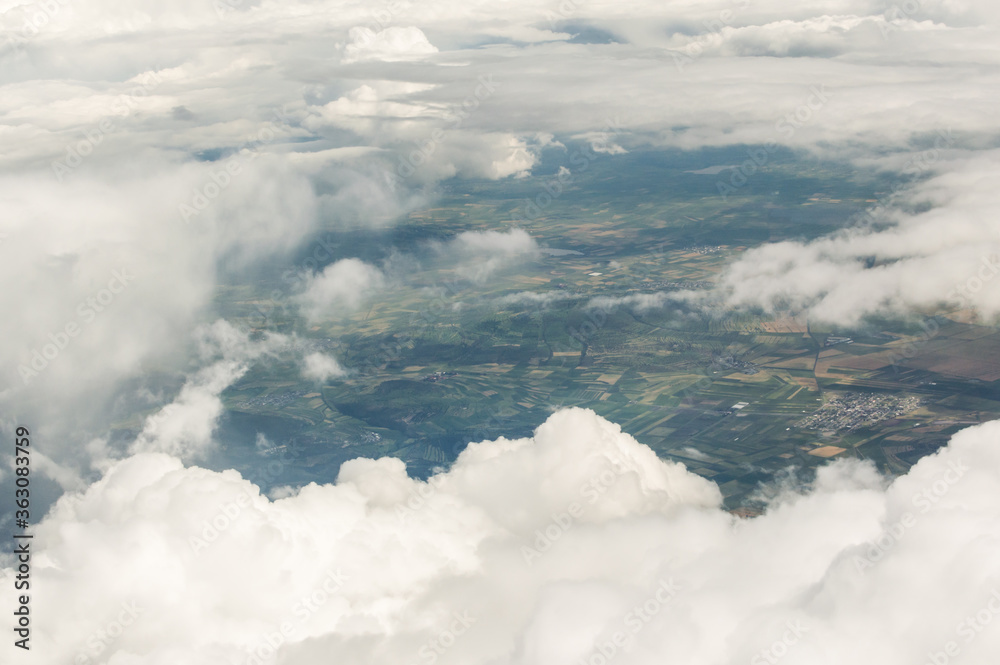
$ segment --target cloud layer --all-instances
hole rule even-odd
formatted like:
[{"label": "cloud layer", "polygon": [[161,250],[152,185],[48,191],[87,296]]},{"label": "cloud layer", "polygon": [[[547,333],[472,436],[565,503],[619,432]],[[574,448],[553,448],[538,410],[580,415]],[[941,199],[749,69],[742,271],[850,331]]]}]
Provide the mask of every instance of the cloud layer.
[{"label": "cloud layer", "polygon": [[[852,325],[871,313],[927,311],[945,303],[1000,314],[993,278],[1000,253],[996,212],[997,4],[983,0],[925,0],[892,5],[872,0],[653,2],[280,2],[273,0],[161,3],[56,1],[0,5],[0,277],[4,278],[0,402],[5,432],[17,421],[37,423],[37,480],[71,490],[38,527],[34,544],[35,662],[121,665],[231,662],[448,664],[849,663],[994,662],[1000,650],[1000,557],[998,425],[971,429],[891,483],[863,464],[833,463],[804,491],[781,494],[763,517],[741,522],[720,508],[717,487],[656,455],[589,411],[555,413],[530,439],[473,444],[449,470],[424,481],[410,479],[397,459],[353,460],[334,483],[281,489],[268,498],[236,473],[188,466],[214,448],[222,391],[257,361],[279,355],[320,383],[343,372],[336,360],[286,336],[256,337],[214,320],[218,284],[292,255],[317,229],[384,228],[433,198],[450,178],[519,178],[576,140],[602,155],[665,148],[750,145],[749,162],[718,177],[737,191],[778,146],[895,175],[901,184],[854,228],[811,242],[780,243],[753,249],[724,273],[709,305],[803,310],[814,317]],[[351,257],[317,268],[296,298],[310,324],[362,306],[390,281],[382,267]],[[480,284],[539,255],[526,230],[462,232],[438,248],[460,278]],[[111,444],[111,426],[133,416],[142,424],[132,441]],[[617,304],[662,307],[668,298],[651,294]],[[14,560],[4,557],[0,586],[11,589]]]},{"label": "cloud layer", "polygon": [[782,242],[751,249],[722,274],[715,295],[724,307],[756,307],[771,311],[782,309],[806,313],[812,318],[843,325],[857,324],[864,316],[936,311],[940,307],[974,308],[989,320],[1000,314],[1000,291],[992,281],[1000,270],[1000,223],[994,215],[1000,204],[994,182],[1000,174],[997,152],[990,151],[916,186],[905,189],[894,200],[868,210],[856,226],[812,242]]},{"label": "cloud layer", "polygon": [[[716,486],[655,454],[592,412],[576,409],[557,412],[528,439],[473,443],[449,470],[422,482],[408,477],[398,459],[355,460],[344,465],[335,484],[312,485],[273,501],[233,471],[218,473],[188,466],[163,453],[142,453],[115,464],[87,491],[65,496],[38,529],[32,580],[35,602],[48,610],[36,629],[37,662],[327,663],[332,652],[344,663],[402,662],[481,663],[600,663],[599,653],[625,665],[669,661],[696,663],[751,662],[897,664],[931,662],[928,655],[958,649],[966,662],[984,662],[1000,648],[1000,634],[991,623],[1000,613],[1000,541],[989,535],[1000,530],[1000,457],[995,443],[1000,427],[993,423],[963,431],[944,449],[889,484],[863,463],[841,461],[821,469],[810,489],[780,494],[763,517],[743,521],[720,509]],[[0,580],[10,586],[14,570],[7,567]]]}]

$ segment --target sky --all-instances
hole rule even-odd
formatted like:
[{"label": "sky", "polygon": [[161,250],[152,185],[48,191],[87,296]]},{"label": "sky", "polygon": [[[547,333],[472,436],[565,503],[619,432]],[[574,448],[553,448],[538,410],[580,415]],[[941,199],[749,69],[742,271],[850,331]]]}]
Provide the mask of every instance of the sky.
[{"label": "sky", "polygon": [[[590,146],[590,154],[747,145],[746,161],[720,176],[720,196],[740,189],[779,147],[886,173],[898,186],[838,234],[755,247],[726,267],[713,291],[680,297],[708,308],[798,310],[817,320],[857,323],[876,313],[919,317],[945,304],[973,308],[988,321],[1000,313],[1000,297],[989,282],[1000,269],[997,108],[1000,78],[996,5],[985,0],[632,2],[266,2],[6,2],[0,2],[0,290],[0,426],[11,441],[18,425],[31,423],[33,478],[40,503],[55,505],[38,525],[33,564],[38,608],[32,663],[328,662],[333,653],[344,663],[623,663],[855,663],[988,662],[1000,651],[1000,637],[979,619],[1000,613],[998,527],[996,427],[988,424],[961,432],[949,447],[893,481],[858,463],[833,463],[810,486],[781,493],[765,516],[744,525],[721,509],[718,489],[676,464],[661,461],[613,424],[583,410],[556,412],[529,440],[482,442],[428,482],[409,479],[395,459],[349,461],[335,480],[266,496],[234,471],[198,467],[216,449],[222,392],[264,358],[294,362],[307,380],[326,381],[351,370],[294,334],[253,338],[216,315],[212,300],[221,281],[289,258],[322,228],[386,228],[434,199],[439,183],[452,178],[518,179],[573,141]],[[289,279],[299,317],[309,322],[361,307],[406,279],[405,259],[384,265],[353,257],[301,270]],[[474,284],[541,251],[526,230],[464,233],[433,247]],[[114,440],[110,424],[138,411],[151,411],[133,441]],[[0,558],[0,605],[10,617],[16,561]],[[0,459],[0,489],[13,491],[13,457]],[[559,533],[545,551],[530,557],[539,533]],[[667,307],[672,299],[660,296],[627,306]],[[151,389],[148,376],[183,376]],[[633,612],[651,597],[657,612]]]}]

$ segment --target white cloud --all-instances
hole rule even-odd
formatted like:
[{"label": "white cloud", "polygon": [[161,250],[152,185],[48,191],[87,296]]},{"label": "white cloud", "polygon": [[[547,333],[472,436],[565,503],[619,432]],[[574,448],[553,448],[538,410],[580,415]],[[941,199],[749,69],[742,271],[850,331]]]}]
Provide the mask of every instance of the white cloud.
[{"label": "white cloud", "polygon": [[[994,182],[1000,174],[995,150],[965,163],[945,169],[944,173],[901,193],[899,201],[886,201],[876,213],[879,226],[862,225],[810,242],[787,242],[768,244],[748,251],[721,275],[716,292],[707,297],[726,307],[761,307],[768,311],[789,310],[808,313],[809,317],[844,325],[855,324],[866,315],[935,310],[942,306],[975,308],[989,319],[1000,315],[1000,292],[992,281],[1000,270],[1000,227],[993,213],[1000,205]],[[892,203],[928,210],[914,214]],[[703,294],[687,294],[693,300],[703,300]]]},{"label": "white cloud", "polygon": [[702,452],[696,448],[688,446],[683,448],[682,451],[687,456],[693,459],[701,461],[708,461],[712,459],[711,457]]},{"label": "white cloud", "polygon": [[594,152],[602,154],[623,154],[628,152],[626,149],[610,140],[607,132],[586,132],[576,137],[587,141]]},{"label": "white cloud", "polygon": [[309,276],[306,281],[305,290],[296,297],[307,317],[313,321],[355,310],[365,302],[369,296],[385,287],[386,278],[383,272],[377,267],[355,258],[340,260],[325,267],[323,271]]},{"label": "white cloud", "polygon": [[308,379],[323,383],[332,378],[343,376],[346,372],[335,358],[320,352],[314,352],[304,357],[304,366],[302,372],[303,376]]},{"label": "white cloud", "polygon": [[452,257],[456,264],[456,271],[459,275],[476,283],[481,283],[500,271],[508,270],[538,257],[540,252],[537,242],[523,229],[513,228],[506,232],[492,231],[468,231],[459,234],[447,243],[439,246],[439,250]]},{"label": "white cloud", "polygon": [[523,305],[529,305],[541,308],[545,308],[553,303],[578,297],[576,294],[559,291],[536,292],[530,291],[523,291],[505,295],[494,300],[495,304],[500,306]]},{"label": "white cloud", "polygon": [[201,329],[200,347],[203,358],[221,356],[189,378],[173,401],[146,419],[141,432],[130,448],[130,453],[162,452],[185,459],[202,457],[213,444],[213,434],[224,409],[220,396],[222,392],[245,374],[251,362],[263,356],[290,349],[292,341],[283,335],[270,334],[255,342],[244,332],[223,321],[219,321]]},{"label": "white cloud", "polygon": [[665,292],[657,292],[653,293],[640,293],[623,296],[601,296],[592,298],[587,304],[588,308],[608,311],[621,307],[633,308],[638,312],[644,312],[664,307],[673,298],[672,294]]},{"label": "white cloud", "polygon": [[355,27],[350,29],[349,34],[350,41],[345,48],[345,62],[372,60],[387,62],[393,62],[417,59],[439,52],[418,27],[392,27],[376,32],[366,27]]},{"label": "white cloud", "polygon": [[[1000,529],[1000,450],[994,444],[1000,425],[992,423],[962,431],[948,446],[887,486],[866,463],[838,461],[820,472],[810,490],[783,498],[762,517],[740,521],[718,507],[720,496],[713,484],[656,455],[590,412],[574,409],[555,413],[531,438],[471,444],[449,471],[422,482],[408,477],[398,459],[355,460],[344,465],[335,485],[310,485],[272,501],[233,471],[209,472],[156,452],[123,459],[83,493],[65,496],[36,530],[32,571],[34,618],[32,646],[39,664],[73,662],[80,654],[113,662],[252,662],[247,650],[267,654],[269,639],[277,648],[277,662],[322,663],[335,651],[343,662],[418,662],[423,649],[443,663],[575,663],[605,649],[620,632],[628,644],[614,648],[615,662],[630,665],[658,662],[762,662],[777,655],[787,664],[842,663],[904,665],[956,647],[968,662],[987,662],[1000,651],[1000,634],[989,625],[999,615],[1000,545],[984,535]],[[0,583],[10,585],[16,572],[7,562]],[[14,600],[6,593],[0,606],[9,616]]]}]

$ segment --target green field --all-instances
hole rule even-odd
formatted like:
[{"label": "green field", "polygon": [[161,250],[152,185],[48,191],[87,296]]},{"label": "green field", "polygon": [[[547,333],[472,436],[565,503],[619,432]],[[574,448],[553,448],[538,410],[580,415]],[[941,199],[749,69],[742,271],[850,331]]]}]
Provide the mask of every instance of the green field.
[{"label": "green field", "polygon": [[[820,236],[841,227],[890,187],[879,176],[781,154],[725,201],[716,191],[717,176],[686,173],[715,164],[729,164],[746,152],[736,149],[680,153],[637,153],[597,159],[532,219],[521,224],[546,251],[480,285],[466,280],[427,244],[469,230],[506,230],[527,200],[536,200],[551,174],[511,181],[449,182],[429,205],[387,230],[330,228],[339,256],[378,262],[400,253],[411,257],[404,285],[389,288],[358,312],[308,328],[294,312],[280,266],[260,276],[255,287],[224,288],[217,302],[222,315],[256,329],[295,332],[333,353],[352,374],[319,387],[302,381],[295,366],[260,365],[224,395],[233,427],[266,432],[269,441],[295,440],[301,451],[298,480],[331,476],[342,461],[357,456],[398,456],[419,476],[448,463],[469,440],[529,435],[555,408],[573,405],[593,409],[657,451],[718,482],[731,505],[744,504],[760,483],[790,464],[806,469],[836,457],[870,458],[886,471],[901,472],[964,425],[998,417],[1000,397],[992,370],[973,359],[997,356],[1000,342],[996,329],[950,320],[948,312],[935,313],[932,336],[914,322],[874,321],[852,331],[817,326],[789,312],[779,316],[729,312],[702,313],[682,308],[589,308],[592,298],[649,294],[710,285],[726,262],[759,243]],[[802,427],[799,421],[845,393],[876,409],[918,397],[919,407],[891,417],[873,416],[847,428]],[[551,298],[546,304],[508,298],[525,292]],[[310,249],[289,263],[300,266]]]}]

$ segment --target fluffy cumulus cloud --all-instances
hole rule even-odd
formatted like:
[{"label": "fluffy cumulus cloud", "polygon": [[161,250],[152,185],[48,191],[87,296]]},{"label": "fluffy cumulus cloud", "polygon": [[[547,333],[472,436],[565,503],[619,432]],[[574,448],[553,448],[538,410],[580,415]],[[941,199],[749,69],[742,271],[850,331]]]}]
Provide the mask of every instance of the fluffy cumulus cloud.
[{"label": "fluffy cumulus cloud", "polygon": [[393,26],[377,32],[365,27],[353,27],[349,32],[350,41],[345,48],[345,61],[373,60],[387,62],[410,60],[438,52],[419,28],[413,27],[397,27]]},{"label": "fluffy cumulus cloud", "polygon": [[377,267],[355,258],[339,260],[327,266],[320,272],[309,276],[306,282],[304,291],[296,297],[310,320],[320,320],[326,317],[353,311],[362,305],[370,295],[385,287],[386,281],[385,274]]},{"label": "fluffy cumulus cloud", "polygon": [[508,270],[540,256],[540,250],[536,241],[523,229],[515,228],[506,232],[492,231],[469,231],[459,234],[447,243],[439,245],[439,250],[454,262],[457,274],[476,283],[481,283],[500,271]]},{"label": "fluffy cumulus cloud", "polygon": [[931,314],[942,310],[969,309],[988,323],[1000,316],[1000,293],[994,280],[1000,272],[1000,225],[994,213],[1000,206],[1000,198],[992,184],[1000,174],[1000,153],[992,149],[970,157],[949,157],[946,147],[951,139],[940,136],[938,145],[919,152],[917,160],[907,161],[891,191],[862,212],[845,221],[845,229],[812,241],[789,241],[765,244],[751,249],[724,269],[713,289],[707,291],[639,294],[591,299],[589,307],[607,309],[623,305],[641,311],[688,303],[716,312],[747,309],[803,314],[814,320],[848,326],[861,324],[868,316]]},{"label": "fluffy cumulus cloud", "polygon": [[[1000,224],[994,214],[1000,203],[994,183],[1000,172],[997,152],[990,152],[901,193],[899,205],[873,208],[859,224],[834,235],[808,243],[788,242],[765,245],[751,250],[725,271],[713,296],[723,305],[757,307],[773,311],[779,309],[808,313],[812,318],[840,324],[857,324],[865,315],[934,310],[942,306],[973,308],[990,320],[1000,314],[1000,292],[993,281],[1000,272]],[[904,211],[924,208],[920,213]]]},{"label": "fluffy cumulus cloud", "polygon": [[326,354],[319,352],[313,352],[304,357],[302,373],[304,377],[321,383],[326,382],[327,380],[345,375],[346,371],[335,358]]},{"label": "fluffy cumulus cloud", "polygon": [[[751,662],[897,664],[936,662],[961,656],[962,662],[988,662],[1000,647],[1000,541],[992,535],[1000,529],[1000,425],[988,424],[961,432],[944,448],[889,484],[863,462],[838,462],[820,470],[810,488],[781,493],[762,517],[741,520],[721,509],[718,488],[675,463],[664,461],[615,426],[586,410],[556,412],[529,438],[471,444],[450,469],[423,481],[412,479],[397,459],[358,459],[344,465],[335,483],[308,486],[274,501],[232,470],[219,473],[188,466],[164,453],[142,453],[118,462],[87,490],[65,496],[37,530],[32,581],[36,604],[50,609],[36,625],[33,654],[39,663],[323,663],[334,653],[341,662],[552,663]],[[12,585],[15,568],[8,562],[0,581]]]}]

